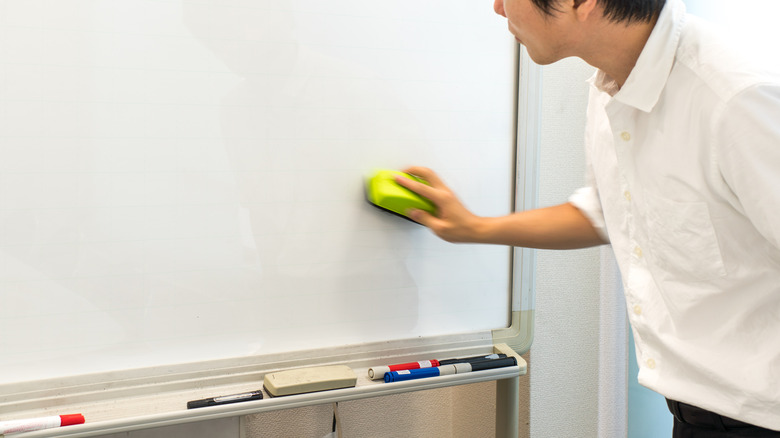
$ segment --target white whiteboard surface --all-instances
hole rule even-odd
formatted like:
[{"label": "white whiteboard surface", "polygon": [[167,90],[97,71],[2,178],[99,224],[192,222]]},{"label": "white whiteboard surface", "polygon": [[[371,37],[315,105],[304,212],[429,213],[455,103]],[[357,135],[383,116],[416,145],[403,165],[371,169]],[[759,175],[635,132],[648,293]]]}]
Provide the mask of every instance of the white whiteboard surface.
[{"label": "white whiteboard surface", "polygon": [[101,372],[493,329],[509,325],[511,269],[509,248],[443,243],[420,226],[377,211],[364,200],[362,180],[372,169],[425,165],[436,169],[472,210],[485,216],[508,213],[512,198],[516,71],[515,43],[488,3],[402,0],[389,2],[298,0],[0,0],[0,352],[0,384]]}]

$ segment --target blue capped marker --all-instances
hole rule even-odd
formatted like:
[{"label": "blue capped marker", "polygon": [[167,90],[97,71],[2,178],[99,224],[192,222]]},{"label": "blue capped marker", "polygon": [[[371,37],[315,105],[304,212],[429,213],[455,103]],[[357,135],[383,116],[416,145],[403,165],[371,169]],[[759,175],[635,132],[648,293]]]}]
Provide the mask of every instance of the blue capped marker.
[{"label": "blue capped marker", "polygon": [[[385,373],[384,380],[386,383],[402,381],[422,378],[440,376],[440,375],[455,374],[455,370],[453,365],[449,365],[442,367],[434,367],[406,370],[392,371]],[[441,368],[446,368],[443,374]],[[452,372],[448,372],[450,367]]]}]

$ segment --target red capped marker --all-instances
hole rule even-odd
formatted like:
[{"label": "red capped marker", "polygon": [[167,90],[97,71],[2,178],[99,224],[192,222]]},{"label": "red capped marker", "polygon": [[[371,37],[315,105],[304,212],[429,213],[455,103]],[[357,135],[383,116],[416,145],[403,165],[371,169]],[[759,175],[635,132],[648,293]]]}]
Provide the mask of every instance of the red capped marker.
[{"label": "red capped marker", "polygon": [[70,414],[66,415],[52,416],[27,419],[0,421],[0,435],[31,431],[73,425],[81,424],[85,423],[85,417],[81,414]]}]

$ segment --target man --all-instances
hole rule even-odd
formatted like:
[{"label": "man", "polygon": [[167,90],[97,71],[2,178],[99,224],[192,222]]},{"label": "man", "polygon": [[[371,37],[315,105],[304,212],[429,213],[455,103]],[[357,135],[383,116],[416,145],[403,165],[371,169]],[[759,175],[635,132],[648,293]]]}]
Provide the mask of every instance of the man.
[{"label": "man", "polygon": [[410,211],[410,216],[446,240],[554,249],[578,248],[611,243],[620,268],[640,367],[639,382],[665,396],[675,417],[674,437],[780,436],[780,134],[780,82],[743,61],[698,19],[686,15],[682,0],[495,0],[495,11],[508,19],[508,28],[536,63],[547,64],[575,55],[598,69],[591,82],[585,137],[587,157],[587,184],[562,205],[493,218],[478,217],[467,210],[433,171],[415,166],[406,170],[431,182],[430,187],[401,177],[396,181],[435,202],[439,211],[435,217],[421,211]]}]

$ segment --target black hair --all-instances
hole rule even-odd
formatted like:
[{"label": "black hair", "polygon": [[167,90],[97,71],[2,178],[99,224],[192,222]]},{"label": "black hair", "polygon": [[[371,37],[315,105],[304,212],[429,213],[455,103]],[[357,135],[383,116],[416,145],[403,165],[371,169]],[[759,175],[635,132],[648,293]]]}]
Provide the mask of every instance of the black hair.
[{"label": "black hair", "polygon": [[[604,9],[605,16],[609,19],[615,22],[649,22],[661,12],[666,0],[598,0]],[[558,10],[557,5],[561,0],[531,0],[544,14],[553,15]],[[583,0],[574,0],[578,5]]]}]

